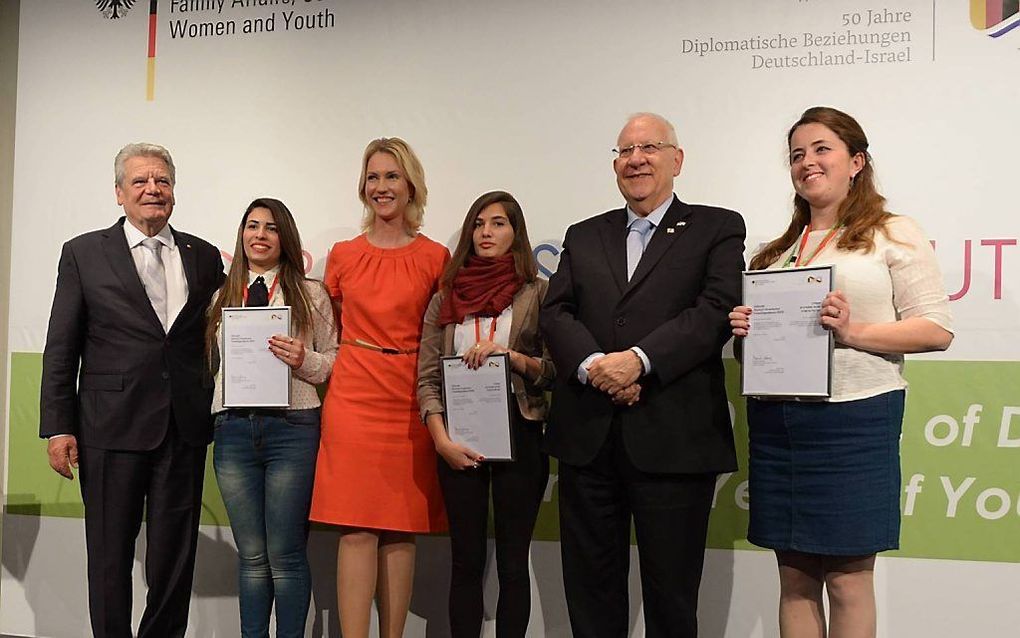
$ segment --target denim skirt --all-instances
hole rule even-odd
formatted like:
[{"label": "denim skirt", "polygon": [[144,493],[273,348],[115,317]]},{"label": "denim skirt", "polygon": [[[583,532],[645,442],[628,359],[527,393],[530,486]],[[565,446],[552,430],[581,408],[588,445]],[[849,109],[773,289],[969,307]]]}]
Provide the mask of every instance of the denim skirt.
[{"label": "denim skirt", "polygon": [[869,398],[845,402],[802,402],[747,399],[747,412],[750,440],[749,496],[750,514],[748,540],[756,545],[776,550],[838,556],[862,556],[898,547],[900,522],[899,498],[901,477],[899,451],[905,391],[897,390]]}]

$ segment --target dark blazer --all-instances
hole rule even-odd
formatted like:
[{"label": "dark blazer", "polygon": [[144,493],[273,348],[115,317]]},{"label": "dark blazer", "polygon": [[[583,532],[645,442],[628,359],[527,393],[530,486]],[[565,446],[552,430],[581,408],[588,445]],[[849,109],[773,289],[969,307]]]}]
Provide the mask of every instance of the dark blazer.
[{"label": "dark blazer", "polygon": [[154,449],[164,440],[172,413],[180,436],[190,445],[206,445],[212,437],[210,407],[213,386],[204,359],[205,313],[210,297],[225,279],[219,250],[200,238],[173,230],[189,289],[187,302],[166,334],[146,294],[125,239],[123,217],[110,228],[83,234],[66,242],[62,249],[44,353],[41,393],[40,437],[73,433],[79,444],[102,449],[139,451]]},{"label": "dark blazer", "polygon": [[[541,373],[536,381],[527,381],[517,373],[511,374],[511,383],[522,417],[532,421],[545,421],[547,406],[545,393],[552,385],[555,370],[547,349],[539,332],[538,321],[540,307],[548,286],[546,281],[539,279],[534,282],[524,284],[513,297],[513,316],[509,338],[509,349],[541,359]],[[434,295],[426,311],[419,355],[418,398],[423,422],[429,414],[446,412],[442,400],[442,384],[439,357],[454,355],[454,335],[457,324],[437,325],[443,297],[441,292]]]},{"label": "dark blazer", "polygon": [[[568,464],[580,466],[592,461],[605,441],[615,411],[619,411],[625,448],[634,465],[645,472],[716,473],[737,469],[720,351],[730,336],[727,313],[740,302],[745,230],[742,218],[734,211],[685,203],[675,198],[655,231],[630,282],[626,278],[626,209],[614,210],[573,225],[567,230],[557,272],[552,276],[541,314],[541,326],[558,372],[545,439],[547,451]],[[653,372],[638,379],[642,387],[639,403],[629,408],[615,408],[607,395],[577,380],[578,365],[592,353],[621,351],[638,345],[649,358]]]}]

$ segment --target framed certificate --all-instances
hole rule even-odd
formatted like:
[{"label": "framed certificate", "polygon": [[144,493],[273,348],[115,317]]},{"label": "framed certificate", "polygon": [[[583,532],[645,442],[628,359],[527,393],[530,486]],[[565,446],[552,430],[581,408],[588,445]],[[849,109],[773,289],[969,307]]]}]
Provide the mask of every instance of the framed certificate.
[{"label": "framed certificate", "polygon": [[743,276],[743,305],[752,307],[751,328],[744,339],[741,375],[742,395],[749,396],[800,398],[827,398],[831,396],[833,335],[820,324],[820,309],[825,296],[833,289],[834,265],[823,265],[775,270],[744,271]]},{"label": "framed certificate", "polygon": [[489,356],[480,368],[472,371],[459,356],[442,357],[440,362],[443,381],[443,398],[446,414],[446,427],[452,441],[470,448],[485,457],[485,461],[511,461],[515,459],[512,432],[510,359],[507,353]]},{"label": "framed certificate", "polygon": [[221,318],[221,366],[223,389],[223,405],[227,408],[264,407],[288,408],[290,404],[291,384],[291,369],[268,349],[268,339],[275,334],[290,335],[290,306],[253,307],[223,308]]}]

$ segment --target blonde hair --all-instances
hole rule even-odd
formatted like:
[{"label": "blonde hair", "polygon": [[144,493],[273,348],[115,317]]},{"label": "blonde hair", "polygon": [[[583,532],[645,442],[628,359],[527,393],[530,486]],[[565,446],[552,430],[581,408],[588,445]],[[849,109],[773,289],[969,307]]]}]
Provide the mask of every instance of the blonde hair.
[{"label": "blonde hair", "polygon": [[375,139],[369,143],[364,152],[358,186],[358,195],[364,206],[364,215],[362,221],[362,231],[367,231],[374,225],[375,215],[365,195],[365,186],[367,178],[367,168],[370,158],[377,153],[386,153],[393,157],[410,186],[410,200],[406,208],[404,224],[408,232],[413,234],[419,230],[422,225],[427,198],[427,190],[423,168],[418,158],[407,142],[397,137]]}]

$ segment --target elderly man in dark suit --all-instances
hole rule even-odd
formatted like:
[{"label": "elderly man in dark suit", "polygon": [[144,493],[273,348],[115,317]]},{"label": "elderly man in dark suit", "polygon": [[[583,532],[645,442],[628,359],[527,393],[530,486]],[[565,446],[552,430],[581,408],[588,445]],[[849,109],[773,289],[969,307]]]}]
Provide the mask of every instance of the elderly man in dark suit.
[{"label": "elderly man in dark suit", "polygon": [[204,357],[205,312],[211,296],[225,277],[218,249],[201,239],[172,229],[167,223],[174,206],[175,169],[169,151],[154,144],[131,144],[121,150],[115,160],[115,193],[125,215],[111,227],[75,237],[63,245],[43,360],[40,435],[47,439],[50,467],[70,480],[80,462],[79,477],[84,504],[91,624],[95,637],[131,637],[132,570],[135,542],[145,512],[147,545],[145,571],[149,589],[137,636],[183,636],[186,629],[199,520],[206,448],[212,437],[210,410],[212,387]]},{"label": "elderly man in dark suit", "polygon": [[646,636],[697,637],[697,603],[715,475],[737,468],[720,351],[729,337],[727,312],[739,302],[745,230],[741,216],[731,210],[684,203],[672,193],[684,159],[672,125],[659,115],[643,113],[630,118],[619,135],[614,164],[618,185],[627,205],[572,225],[567,231],[559,264],[542,307],[541,326],[558,371],[546,438],[547,450],[559,459],[559,492],[563,571],[573,636],[618,638],[628,635],[627,579],[632,518],[639,550]]}]

